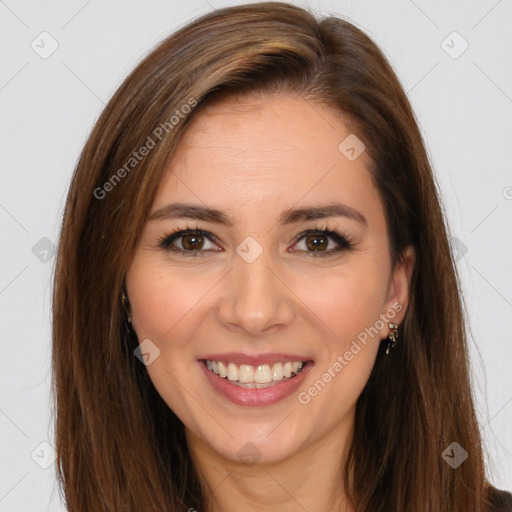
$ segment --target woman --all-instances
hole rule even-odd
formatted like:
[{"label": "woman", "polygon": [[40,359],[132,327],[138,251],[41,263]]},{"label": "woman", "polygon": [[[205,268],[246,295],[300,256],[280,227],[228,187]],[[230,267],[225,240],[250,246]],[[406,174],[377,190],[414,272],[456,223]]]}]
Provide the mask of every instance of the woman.
[{"label": "woman", "polygon": [[480,435],[471,392],[463,310],[440,201],[426,152],[407,97],[382,53],[358,28],[338,18],[318,20],[302,9],[283,3],[262,3],[219,10],[194,21],[161,43],[127,78],[106,107],[85,146],[72,181],[64,213],[54,285],[53,359],[59,474],[69,511],[275,510],[342,511],[473,511],[512,510],[510,495],[492,488],[486,479]]}]

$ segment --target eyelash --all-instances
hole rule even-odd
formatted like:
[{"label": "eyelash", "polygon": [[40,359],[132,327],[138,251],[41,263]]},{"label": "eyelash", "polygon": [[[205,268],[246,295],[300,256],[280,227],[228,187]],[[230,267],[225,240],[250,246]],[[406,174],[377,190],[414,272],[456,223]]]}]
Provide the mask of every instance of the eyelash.
[{"label": "eyelash", "polygon": [[[308,236],[317,235],[333,239],[338,245],[338,247],[329,251],[299,251],[307,253],[309,257],[326,257],[345,251],[353,249],[354,245],[351,239],[346,235],[341,233],[334,229],[323,228],[321,229],[313,229],[307,230],[297,235],[294,239],[294,245]],[[175,240],[187,235],[200,235],[208,238],[212,243],[217,238],[209,232],[187,226],[186,229],[177,229],[165,235],[158,240],[158,245],[164,249],[181,255],[187,257],[196,257],[210,251],[197,250],[187,250],[180,249],[171,245]]]}]

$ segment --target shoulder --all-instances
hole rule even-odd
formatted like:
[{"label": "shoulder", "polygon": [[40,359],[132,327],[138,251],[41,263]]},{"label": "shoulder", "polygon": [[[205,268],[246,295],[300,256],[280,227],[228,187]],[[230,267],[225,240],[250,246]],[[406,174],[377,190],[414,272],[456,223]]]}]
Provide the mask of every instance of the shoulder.
[{"label": "shoulder", "polygon": [[488,490],[488,496],[491,507],[488,512],[512,512],[512,494],[509,492],[497,489],[489,485]]}]

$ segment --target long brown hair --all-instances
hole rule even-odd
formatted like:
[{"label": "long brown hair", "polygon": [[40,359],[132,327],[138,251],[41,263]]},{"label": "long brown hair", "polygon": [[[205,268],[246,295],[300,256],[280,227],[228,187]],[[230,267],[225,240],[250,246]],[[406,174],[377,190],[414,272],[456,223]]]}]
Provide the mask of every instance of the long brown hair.
[{"label": "long brown hair", "polygon": [[[127,326],[121,299],[124,278],[165,168],[189,123],[205,104],[232,95],[290,92],[338,111],[365,145],[373,163],[370,170],[385,207],[393,263],[399,262],[403,249],[410,244],[416,249],[416,264],[412,278],[408,311],[400,328],[400,341],[392,356],[384,356],[381,346],[371,376],[357,403],[354,434],[344,475],[346,489],[357,511],[474,512],[487,510],[483,454],[470,383],[464,312],[455,264],[451,253],[437,187],[411,106],[396,76],[380,50],[361,30],[335,16],[319,19],[299,7],[271,2],[220,9],[197,19],[164,40],[130,74],[106,106],[87,141],[73,175],[63,217],[53,288],[53,366],[58,477],[70,512],[204,510],[206,490],[202,488],[186,447],[183,425],[156,392],[143,365],[133,355],[138,339]],[[454,440],[468,452],[468,459],[454,470],[440,455]]]}]

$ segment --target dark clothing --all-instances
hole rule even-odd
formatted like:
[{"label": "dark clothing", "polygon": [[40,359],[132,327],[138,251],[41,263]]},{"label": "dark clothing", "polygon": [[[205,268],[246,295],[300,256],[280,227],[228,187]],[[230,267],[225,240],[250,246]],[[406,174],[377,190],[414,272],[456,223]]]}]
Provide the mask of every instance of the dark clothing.
[{"label": "dark clothing", "polygon": [[512,495],[510,492],[499,490],[493,487],[489,487],[488,492],[488,496],[492,506],[488,512],[512,512]]}]

